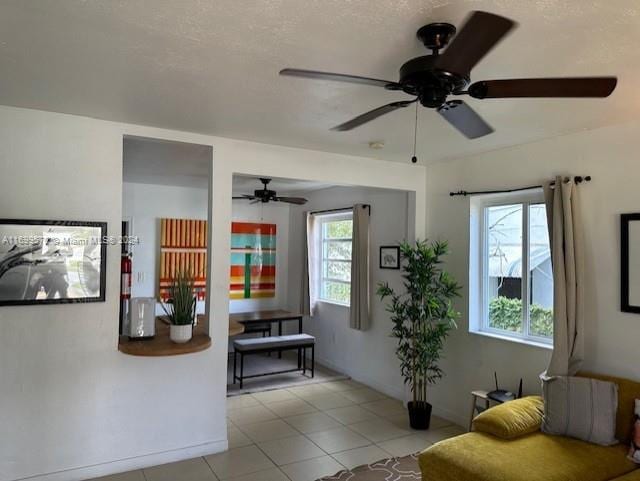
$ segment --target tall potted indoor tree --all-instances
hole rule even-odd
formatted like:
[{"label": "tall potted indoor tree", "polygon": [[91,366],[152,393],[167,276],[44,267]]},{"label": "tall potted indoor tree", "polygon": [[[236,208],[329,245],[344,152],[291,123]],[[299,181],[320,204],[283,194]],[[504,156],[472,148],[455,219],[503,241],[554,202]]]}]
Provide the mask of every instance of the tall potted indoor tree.
[{"label": "tall potted indoor tree", "polygon": [[439,365],[444,342],[451,330],[456,327],[455,321],[459,315],[452,307],[452,298],[459,296],[460,286],[452,277],[442,269],[442,257],[448,253],[448,243],[441,242],[416,241],[415,245],[404,242],[400,246],[404,292],[398,293],[387,283],[379,283],[377,293],[381,299],[389,299],[385,309],[390,313],[393,324],[392,334],[398,341],[396,352],[400,361],[401,373],[412,392],[412,401],[408,403],[411,427],[415,429],[429,429],[432,406],[427,401],[427,387],[443,377],[443,372]]},{"label": "tall potted indoor tree", "polygon": [[183,270],[178,272],[169,288],[169,299],[167,303],[163,303],[162,306],[170,323],[170,338],[173,342],[180,343],[188,342],[192,337],[193,325],[196,312],[196,299],[194,295],[194,280],[192,275],[186,271]]}]

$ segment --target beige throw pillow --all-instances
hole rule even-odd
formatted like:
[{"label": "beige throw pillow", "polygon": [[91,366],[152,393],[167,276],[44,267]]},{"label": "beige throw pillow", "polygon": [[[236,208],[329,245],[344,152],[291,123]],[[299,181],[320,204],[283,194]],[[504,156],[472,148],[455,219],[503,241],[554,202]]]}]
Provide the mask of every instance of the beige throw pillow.
[{"label": "beige throw pillow", "polygon": [[615,438],[617,406],[618,402],[618,386],[614,383],[587,378],[577,377],[564,377],[558,376],[543,381],[544,405],[544,414],[542,426],[542,431],[548,434],[572,437],[596,444],[608,446],[618,443]]}]

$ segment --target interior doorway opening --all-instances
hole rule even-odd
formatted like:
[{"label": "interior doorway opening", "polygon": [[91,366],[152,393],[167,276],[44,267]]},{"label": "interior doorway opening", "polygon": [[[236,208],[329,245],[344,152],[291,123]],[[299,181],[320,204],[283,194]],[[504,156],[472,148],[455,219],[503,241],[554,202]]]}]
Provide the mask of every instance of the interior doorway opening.
[{"label": "interior doorway opening", "polygon": [[[159,343],[159,337],[167,336],[169,319],[176,291],[172,290],[177,279],[182,275],[187,277],[193,286],[193,339],[199,336],[208,338],[208,304],[210,283],[208,278],[210,253],[208,244],[211,223],[210,186],[213,146],[134,136],[123,136],[123,231],[132,242],[122,249],[120,326],[121,342],[149,338]],[[152,311],[141,318],[141,305]],[[150,350],[151,344],[145,344],[140,344]]]},{"label": "interior doorway opening", "polygon": [[[387,380],[398,378],[396,366],[376,365],[376,359],[384,360],[394,355],[395,346],[389,336],[390,328],[383,307],[375,298],[376,284],[383,281],[400,282],[399,272],[381,266],[379,260],[380,247],[414,239],[415,211],[413,194],[406,191],[283,178],[235,174],[233,178],[233,193],[229,298],[230,326],[228,376],[228,396],[278,389],[297,389],[306,385],[354,379],[369,387],[382,390],[391,387],[393,396],[403,387]],[[370,327],[364,330],[349,328],[353,219],[354,206],[364,207],[369,217],[369,265]],[[295,347],[280,354],[276,348],[244,356],[244,373],[239,375],[241,353],[235,353],[248,338],[258,348],[265,338],[273,338],[275,347],[280,336],[306,335],[313,336],[315,376],[300,361],[301,355]],[[314,286],[314,316],[309,316],[308,310],[309,282]],[[309,215],[315,219],[314,242],[309,242]],[[306,359],[311,362],[311,352],[307,349]],[[381,351],[389,354],[381,358]]]}]

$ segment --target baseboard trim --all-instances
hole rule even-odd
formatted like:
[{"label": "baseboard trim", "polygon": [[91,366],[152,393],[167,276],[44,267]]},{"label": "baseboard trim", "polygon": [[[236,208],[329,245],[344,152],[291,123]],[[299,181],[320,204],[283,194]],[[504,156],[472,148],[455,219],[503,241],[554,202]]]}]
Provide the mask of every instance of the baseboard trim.
[{"label": "baseboard trim", "polygon": [[327,359],[321,358],[317,358],[317,362],[333,370],[347,375],[356,381],[361,382],[393,398],[404,401],[405,394],[404,391],[392,388],[391,386],[380,383],[375,379],[363,373],[357,372],[347,369],[343,366],[337,365]]},{"label": "baseboard trim", "polygon": [[214,441],[192,446],[123,459],[94,465],[68,469],[51,473],[37,475],[21,478],[17,478],[13,481],[81,481],[93,478],[115,474],[193,458],[217,453],[228,450],[228,439]]},{"label": "baseboard trim", "polygon": [[433,415],[437,416],[453,423],[465,429],[469,428],[468,427],[469,419],[456,413],[444,408],[434,405],[433,406]]},{"label": "baseboard trim", "polygon": [[[329,360],[322,358],[318,358],[318,362],[338,372],[341,372],[349,376],[353,379],[373,388],[396,399],[402,400],[406,405],[405,392],[400,390],[394,389],[387,385],[383,385],[370,377],[361,373],[351,372],[343,366],[336,365]],[[433,405],[433,414],[462,427],[467,427],[469,420],[463,416],[461,416],[457,413],[441,407]]]}]

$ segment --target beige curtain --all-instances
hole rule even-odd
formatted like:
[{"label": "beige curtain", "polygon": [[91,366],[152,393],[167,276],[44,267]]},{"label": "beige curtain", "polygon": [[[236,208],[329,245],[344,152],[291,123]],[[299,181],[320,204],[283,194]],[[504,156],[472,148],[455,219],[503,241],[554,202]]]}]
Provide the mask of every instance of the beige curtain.
[{"label": "beige curtain", "polygon": [[350,327],[359,330],[367,330],[370,326],[370,222],[369,207],[361,204],[356,204],[353,209],[353,228],[351,278],[350,317]]},{"label": "beige curtain", "polygon": [[300,305],[301,313],[304,315],[313,316],[317,302],[318,296],[317,290],[319,285],[319,264],[318,255],[319,249],[317,245],[318,241],[317,224],[315,217],[309,212],[305,212],[305,227],[303,231],[305,232],[304,249],[303,273]]},{"label": "beige curtain", "polygon": [[544,190],[547,212],[553,271],[554,287],[554,348],[551,360],[546,372],[546,377],[566,375],[574,375],[582,364],[584,352],[584,260],[582,226],[578,192],[574,180],[557,177],[555,181],[544,186]]}]

